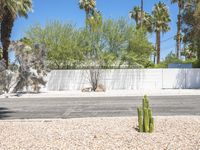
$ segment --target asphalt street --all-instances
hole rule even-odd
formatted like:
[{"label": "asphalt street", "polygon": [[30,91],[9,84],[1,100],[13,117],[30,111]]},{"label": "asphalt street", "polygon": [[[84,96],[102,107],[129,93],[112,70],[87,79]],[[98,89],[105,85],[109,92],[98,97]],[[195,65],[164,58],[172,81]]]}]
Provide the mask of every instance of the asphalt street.
[{"label": "asphalt street", "polygon": [[[28,98],[6,99],[0,99],[0,120],[13,119],[42,119],[63,118],[61,119],[70,118],[96,117],[111,117],[132,116],[136,116],[137,114],[136,108],[141,105],[142,101],[142,97],[111,97],[91,98],[86,98]],[[150,98],[150,103],[152,107],[154,116],[170,116],[179,115],[183,116],[188,115],[200,115],[200,96],[155,96]]]}]

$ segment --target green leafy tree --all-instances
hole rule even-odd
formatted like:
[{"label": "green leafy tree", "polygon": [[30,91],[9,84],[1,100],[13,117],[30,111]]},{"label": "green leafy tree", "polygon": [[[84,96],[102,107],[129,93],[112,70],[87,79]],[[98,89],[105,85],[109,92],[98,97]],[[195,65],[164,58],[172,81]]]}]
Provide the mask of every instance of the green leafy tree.
[{"label": "green leafy tree", "polygon": [[[80,68],[89,67],[89,64],[95,64],[93,60],[98,61],[98,65],[104,68],[118,67],[121,63],[125,62],[129,62],[130,65],[136,62],[142,66],[147,68],[152,48],[152,44],[148,41],[147,34],[146,30],[141,29],[137,31],[134,27],[128,23],[125,19],[122,18],[117,20],[113,20],[109,19],[104,21],[102,25],[97,31],[93,32],[87,29],[80,29],[76,28],[73,24],[69,23],[63,23],[56,21],[47,23],[43,28],[37,24],[33,26],[27,31],[26,35],[27,39],[25,39],[26,43],[35,43],[44,44],[47,49],[47,63],[51,69],[59,69]],[[130,55],[137,58],[137,60],[134,60],[127,57]]]},{"label": "green leafy tree", "polygon": [[126,20],[122,18],[115,20],[109,19],[105,21],[104,20],[103,27],[103,33],[105,41],[104,41],[106,45],[106,49],[105,50],[110,53],[115,54],[116,57],[121,57],[123,50],[125,50],[127,48],[128,42],[127,42],[130,38],[134,27],[130,26]]},{"label": "green leafy tree", "polygon": [[87,60],[93,56],[95,56],[96,60],[99,59],[100,64],[101,62],[102,67],[107,68],[115,66],[115,67],[118,66],[122,56],[123,51],[127,48],[128,44],[128,41],[132,32],[132,26],[130,26],[126,20],[122,18],[121,18],[117,20],[115,20],[109,19],[104,21],[102,25],[99,29],[98,32],[91,32],[87,30],[85,31],[87,35],[84,40],[85,46],[81,47],[89,50],[88,51]]},{"label": "green leafy tree", "polygon": [[170,20],[171,22],[168,9],[166,5],[167,4],[165,4],[161,2],[160,1],[157,5],[156,3],[152,12],[153,22],[153,30],[156,34],[156,42],[157,58],[157,64],[161,63],[160,62],[160,50],[161,36],[161,32],[164,33],[170,30],[169,24]]},{"label": "green leafy tree", "polygon": [[156,68],[167,68],[169,64],[174,63],[184,63],[184,62],[175,56],[177,55],[172,52],[170,52],[161,63],[160,61],[160,64],[158,64],[157,63]]},{"label": "green leafy tree", "polygon": [[153,47],[151,43],[148,40],[147,34],[146,30],[139,29],[141,30],[134,30],[131,37],[130,38],[128,42],[129,43],[127,48],[124,52],[124,54],[122,58],[123,61],[127,63],[129,67],[133,68],[134,67],[140,67],[144,68],[145,67],[149,67],[149,65],[151,65],[150,57],[153,51]]},{"label": "green leafy tree", "polygon": [[168,64],[173,63],[181,63],[182,61],[175,56],[177,55],[172,52],[170,52],[165,58],[164,62],[168,65]]},{"label": "green leafy tree", "polygon": [[33,26],[27,31],[26,36],[33,43],[40,43],[45,44],[47,49],[48,49],[48,54],[47,60],[49,64],[49,67],[55,69],[67,69],[72,67],[76,68],[78,64],[80,64],[82,60],[83,62],[84,56],[84,51],[85,49],[80,47],[84,47],[83,39],[86,37],[84,33],[79,30],[76,29],[73,24],[69,23],[65,23],[65,24],[62,23],[57,21],[53,21],[46,24],[47,25],[43,28],[39,25],[37,24]]}]

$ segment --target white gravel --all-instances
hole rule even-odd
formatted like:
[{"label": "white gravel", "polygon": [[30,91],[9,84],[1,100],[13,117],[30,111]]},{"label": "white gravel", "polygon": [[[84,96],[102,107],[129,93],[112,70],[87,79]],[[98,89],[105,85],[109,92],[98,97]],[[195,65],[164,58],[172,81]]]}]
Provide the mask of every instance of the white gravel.
[{"label": "white gravel", "polygon": [[68,150],[125,150],[196,150],[200,150],[200,116],[189,116],[187,117],[184,116],[180,117],[155,117],[156,130],[153,134],[138,133],[135,128],[137,127],[137,118],[124,117],[122,118],[90,118],[78,119],[56,120],[22,120],[0,121],[0,150],[10,150],[8,149],[16,150],[41,150],[50,149],[55,150],[59,149]]}]

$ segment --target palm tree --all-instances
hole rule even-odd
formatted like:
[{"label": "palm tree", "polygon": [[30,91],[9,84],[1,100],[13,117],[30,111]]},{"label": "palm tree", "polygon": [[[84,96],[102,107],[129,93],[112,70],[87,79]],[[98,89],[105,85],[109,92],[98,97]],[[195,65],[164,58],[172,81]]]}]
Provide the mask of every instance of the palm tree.
[{"label": "palm tree", "polygon": [[2,5],[0,6],[1,10],[0,20],[1,26],[1,40],[3,51],[3,59],[5,60],[7,68],[8,68],[8,50],[10,43],[10,38],[12,30],[14,23],[15,20],[17,16],[27,17],[27,13],[31,10],[32,6],[32,0],[20,0],[16,1],[10,0],[2,0],[0,4]]},{"label": "palm tree", "polygon": [[141,17],[141,10],[139,6],[135,6],[129,13],[131,19],[134,19],[136,23],[136,24],[137,29],[140,25]]},{"label": "palm tree", "polygon": [[1,24],[1,40],[3,52],[2,57],[6,64],[7,69],[8,67],[8,50],[10,43],[10,38],[12,29],[14,22],[14,17],[8,9],[6,6],[4,9],[4,12],[5,10]]},{"label": "palm tree", "polygon": [[141,0],[141,28],[143,25],[143,20],[144,16],[142,15],[144,15],[143,11],[144,13],[143,4],[143,0]]},{"label": "palm tree", "polygon": [[129,13],[130,18],[135,20],[136,24],[136,28],[139,29],[141,27],[146,28],[148,32],[152,32],[152,16],[149,14],[143,11],[143,17],[141,17],[142,13],[141,12],[141,8],[139,6],[135,6]]},{"label": "palm tree", "polygon": [[12,0],[0,0],[0,23],[3,19],[3,15],[4,15],[6,10],[5,9],[6,6],[13,15],[17,12],[17,2],[16,2]]},{"label": "palm tree", "polygon": [[169,12],[167,7],[166,4],[165,4],[161,2],[160,1],[157,5],[156,3],[152,12],[153,22],[153,29],[156,34],[156,42],[157,58],[157,64],[161,63],[160,62],[160,48],[161,38],[160,36],[161,32],[164,33],[170,30],[169,24],[167,24],[171,21],[170,19]]},{"label": "palm tree", "polygon": [[79,5],[80,9],[84,9],[87,15],[88,14],[90,14],[88,13],[96,7],[96,3],[95,0],[79,0]]},{"label": "palm tree", "polygon": [[179,11],[178,9],[178,13],[177,20],[178,18],[177,25],[177,29],[176,44],[177,50],[176,55],[178,59],[180,57],[181,43],[181,11],[184,7],[184,0],[171,0],[171,3],[177,3],[178,5]]},{"label": "palm tree", "polygon": [[86,14],[86,26],[88,30],[89,28],[89,31],[94,31],[98,30],[98,26],[99,28],[102,24],[102,16],[99,10],[98,12],[96,9],[96,4],[95,0],[80,0],[79,3],[79,5],[80,9],[84,9]]},{"label": "palm tree", "polygon": [[153,19],[151,15],[145,12],[144,12],[142,24],[143,26],[142,27],[146,29],[148,32],[152,33],[153,31],[152,27],[153,21]]},{"label": "palm tree", "polygon": [[95,0],[79,0],[79,5],[80,9],[84,9],[86,14],[86,25],[88,28],[88,20],[91,16],[92,12],[95,10],[96,4]]},{"label": "palm tree", "polygon": [[131,13],[129,13],[131,17],[131,18],[135,19],[137,28],[139,24],[138,23],[140,19],[140,27],[142,27],[143,23],[144,14],[143,5],[143,0],[141,0],[141,5],[139,8],[138,6],[134,7],[132,11],[129,12]]}]

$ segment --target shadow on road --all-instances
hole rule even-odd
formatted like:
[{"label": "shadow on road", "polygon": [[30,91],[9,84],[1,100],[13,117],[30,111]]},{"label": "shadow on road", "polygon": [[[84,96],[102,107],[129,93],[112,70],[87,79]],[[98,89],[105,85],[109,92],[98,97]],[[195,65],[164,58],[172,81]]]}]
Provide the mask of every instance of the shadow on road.
[{"label": "shadow on road", "polygon": [[4,107],[0,107],[0,120],[6,118],[10,117],[9,113],[10,114],[15,112],[12,111],[8,111],[10,110]]}]

